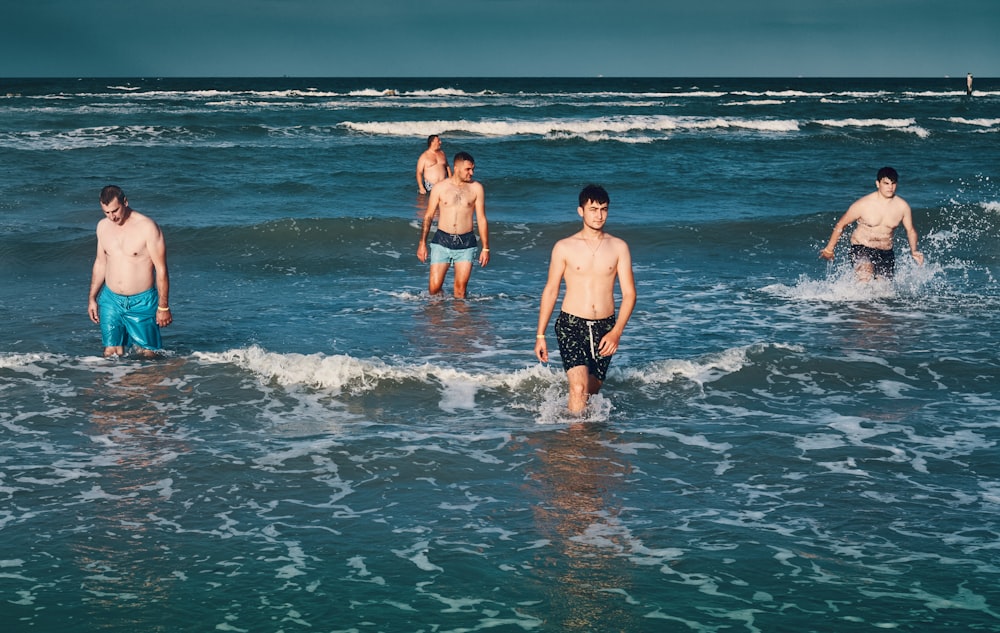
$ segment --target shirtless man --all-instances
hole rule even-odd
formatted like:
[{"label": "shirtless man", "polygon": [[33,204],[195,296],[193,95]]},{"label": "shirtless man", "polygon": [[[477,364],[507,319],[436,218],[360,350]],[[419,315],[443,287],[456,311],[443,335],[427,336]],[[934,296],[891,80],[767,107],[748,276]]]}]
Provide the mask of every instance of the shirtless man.
[{"label": "shirtless man", "polygon": [[847,225],[858,222],[850,238],[850,260],[860,281],[869,281],[876,277],[890,279],[894,276],[895,258],[893,247],[893,232],[901,223],[906,231],[912,256],[918,265],[923,265],[924,255],[917,250],[918,235],[913,225],[911,209],[905,201],[895,195],[898,179],[897,171],[890,167],[884,167],[877,172],[876,190],[853,203],[835,226],[827,246],[818,254],[821,258],[829,260],[834,259],[834,249]]},{"label": "shirtless man", "polygon": [[171,325],[172,317],[169,306],[169,282],[164,238],[157,223],[131,208],[121,188],[110,184],[100,191],[100,204],[105,217],[97,224],[97,253],[93,267],[88,310],[91,320],[101,326],[105,357],[124,354],[130,346],[137,346],[140,355],[150,357],[163,347],[159,328]]},{"label": "shirtless man", "polygon": [[441,141],[438,135],[430,135],[427,141],[428,148],[420,155],[416,168],[416,180],[420,194],[426,194],[439,182],[452,175],[452,171],[448,164],[446,156],[441,148]]},{"label": "shirtless man", "polygon": [[475,166],[473,157],[465,152],[459,152],[453,159],[454,171],[448,179],[441,181],[431,190],[416,255],[421,262],[426,262],[428,257],[427,238],[436,212],[439,212],[438,228],[430,244],[430,271],[428,289],[431,295],[441,292],[446,274],[450,266],[454,264],[454,284],[453,293],[456,298],[464,298],[474,262],[476,258],[477,244],[473,228],[474,217],[479,230],[482,246],[478,259],[480,264],[485,267],[489,261],[490,255],[487,218],[485,212],[485,194],[482,184],[473,180]]},{"label": "shirtless man", "polygon": [[[569,382],[568,410],[575,415],[583,412],[591,395],[598,393],[606,376],[613,354],[617,352],[621,336],[636,303],[636,292],[629,248],[625,241],[603,231],[608,216],[609,196],[601,186],[589,185],[580,192],[578,214],[583,218],[583,227],[579,232],[556,243],[552,250],[547,282],[542,293],[536,337],[535,354],[545,364],[549,359],[545,333],[564,279],[566,288],[560,312],[555,323],[555,330],[564,368]],[[616,320],[615,311],[614,286],[617,278],[621,296],[621,304]]]}]

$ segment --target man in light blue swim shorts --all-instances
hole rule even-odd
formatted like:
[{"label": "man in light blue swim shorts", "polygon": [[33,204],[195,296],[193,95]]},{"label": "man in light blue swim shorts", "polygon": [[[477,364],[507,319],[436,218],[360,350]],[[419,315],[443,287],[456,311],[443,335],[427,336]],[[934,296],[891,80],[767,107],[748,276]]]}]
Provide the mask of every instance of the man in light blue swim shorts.
[{"label": "man in light blue swim shorts", "polygon": [[[478,225],[481,248],[478,259],[481,266],[486,266],[490,256],[488,229],[485,207],[485,195],[483,185],[473,179],[475,165],[472,156],[462,151],[455,155],[453,162],[454,167],[451,177],[437,183],[430,192],[417,251],[417,257],[422,262],[426,262],[430,253],[430,272],[428,284],[429,293],[433,295],[441,292],[446,274],[449,268],[454,265],[454,297],[464,299],[477,251],[477,242],[474,229]],[[427,240],[436,215],[437,229],[428,250]]]},{"label": "man in light blue swim shorts", "polygon": [[158,294],[155,287],[136,295],[127,296],[114,293],[105,286],[99,293],[97,302],[99,309],[102,340],[105,348],[112,348],[124,351],[133,346],[152,351],[162,350],[162,339],[156,318],[158,310]]},{"label": "man in light blue swim shorts", "polygon": [[430,262],[432,266],[436,264],[450,264],[467,263],[471,265],[476,260],[477,250],[477,244],[474,232],[470,232],[460,235],[453,235],[438,229],[430,243]]},{"label": "man in light blue swim shorts", "polygon": [[150,357],[163,348],[159,329],[173,323],[169,304],[169,280],[164,239],[159,226],[150,218],[131,208],[121,188],[110,184],[102,190],[100,197],[101,208],[106,217],[97,224],[97,253],[93,267],[88,310],[91,320],[101,326],[105,357],[124,355],[129,348],[135,347],[140,355]]}]

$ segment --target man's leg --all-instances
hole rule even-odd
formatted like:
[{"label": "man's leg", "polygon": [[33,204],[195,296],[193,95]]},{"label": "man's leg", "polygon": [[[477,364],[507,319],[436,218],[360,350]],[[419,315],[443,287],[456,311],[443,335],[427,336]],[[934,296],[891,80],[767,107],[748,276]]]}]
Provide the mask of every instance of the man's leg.
[{"label": "man's leg", "polygon": [[603,383],[591,374],[585,365],[578,365],[567,370],[567,376],[569,383],[568,409],[570,413],[577,415],[583,412],[587,405],[590,395],[598,393]]},{"label": "man's leg", "polygon": [[855,266],[856,280],[863,282],[868,282],[872,280],[874,275],[874,268],[871,262],[867,260],[859,260]]},{"label": "man's leg", "polygon": [[445,277],[450,264],[446,263],[430,264],[430,270],[428,288],[430,294],[433,295],[441,292]]},{"label": "man's leg", "polygon": [[456,262],[454,266],[454,296],[457,298],[465,298],[468,284],[470,279],[473,266],[471,262]]}]

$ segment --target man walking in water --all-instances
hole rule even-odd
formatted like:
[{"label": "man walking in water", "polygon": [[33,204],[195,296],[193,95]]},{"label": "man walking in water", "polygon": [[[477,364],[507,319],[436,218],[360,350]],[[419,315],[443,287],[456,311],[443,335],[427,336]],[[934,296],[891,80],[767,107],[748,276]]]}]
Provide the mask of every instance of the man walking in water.
[{"label": "man walking in water", "polygon": [[912,257],[919,265],[923,265],[924,257],[917,249],[918,235],[913,225],[911,209],[907,203],[896,195],[899,174],[891,167],[884,167],[877,172],[876,190],[854,202],[836,224],[826,247],[820,251],[820,257],[827,260],[834,259],[834,249],[847,225],[858,222],[851,236],[849,257],[859,280],[867,282],[875,278],[892,279],[896,262],[893,247],[893,232],[901,223],[906,231]]},{"label": "man walking in water", "polygon": [[172,317],[169,305],[169,280],[164,239],[159,227],[152,219],[132,209],[120,187],[110,185],[101,190],[100,203],[105,217],[97,224],[97,253],[93,267],[88,310],[91,320],[101,326],[105,357],[122,356],[131,345],[138,347],[141,355],[150,357],[163,347],[159,328],[170,325]]},{"label": "man walking in water", "polygon": [[416,168],[416,180],[420,194],[425,194],[432,189],[435,184],[453,175],[445,154],[441,148],[442,144],[439,135],[430,135],[427,140],[427,149],[420,155]]},{"label": "man walking in water", "polygon": [[416,255],[421,262],[426,262],[428,255],[427,239],[435,214],[439,213],[437,230],[430,246],[430,271],[428,287],[429,293],[433,295],[441,292],[446,274],[450,266],[454,263],[454,296],[460,299],[465,297],[477,249],[474,227],[474,218],[479,230],[482,246],[478,259],[480,264],[485,267],[489,261],[490,255],[487,218],[485,212],[485,194],[482,184],[473,180],[475,163],[472,156],[465,152],[459,152],[453,159],[454,168],[451,177],[438,183],[431,191]]},{"label": "man walking in water", "polygon": [[[547,282],[542,292],[536,337],[535,354],[545,364],[549,359],[545,333],[560,291],[561,283],[565,280],[565,292],[560,312],[554,324],[563,365],[569,382],[568,410],[575,415],[583,412],[591,395],[598,393],[606,377],[612,357],[618,350],[621,336],[636,303],[636,292],[629,248],[625,241],[604,232],[609,206],[609,196],[601,186],[589,185],[580,192],[578,212],[583,221],[582,230],[557,242],[552,250]],[[621,304],[616,319],[614,289],[616,278],[621,292]]]}]

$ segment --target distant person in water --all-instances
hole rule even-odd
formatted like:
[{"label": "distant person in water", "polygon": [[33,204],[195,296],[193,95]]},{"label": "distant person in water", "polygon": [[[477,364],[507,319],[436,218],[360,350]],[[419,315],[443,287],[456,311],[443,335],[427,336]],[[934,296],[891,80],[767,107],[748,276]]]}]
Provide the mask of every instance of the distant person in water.
[{"label": "distant person in water", "polygon": [[439,135],[430,135],[427,140],[427,148],[419,157],[416,168],[416,180],[420,194],[426,194],[432,189],[434,185],[452,175],[446,156],[442,149],[442,144]]},{"label": "distant person in water", "polygon": [[893,232],[901,223],[906,231],[912,257],[919,265],[923,265],[924,257],[917,249],[918,235],[913,225],[911,209],[905,201],[896,195],[899,174],[891,167],[884,167],[877,172],[875,191],[855,201],[836,224],[826,247],[820,251],[820,257],[827,260],[834,259],[834,250],[846,226],[856,222],[857,226],[851,235],[849,256],[859,281],[869,281],[874,278],[892,279],[895,268],[895,257],[893,247]]},{"label": "distant person in water", "polygon": [[971,73],[967,73],[966,83],[967,87],[967,95],[972,96],[973,76]]},{"label": "distant person in water", "polygon": [[[580,192],[578,211],[583,223],[580,231],[557,242],[552,249],[547,282],[542,292],[536,336],[535,353],[540,362],[547,363],[549,356],[545,333],[564,280],[565,290],[560,312],[555,323],[555,333],[569,384],[568,410],[575,415],[584,411],[591,395],[598,393],[606,377],[612,357],[618,350],[622,334],[636,303],[636,293],[629,247],[625,241],[604,232],[609,206],[609,197],[604,187],[589,185]],[[616,318],[614,290],[616,278],[620,289],[621,304]]]},{"label": "distant person in water", "polygon": [[428,260],[427,238],[436,213],[438,214],[437,229],[430,245],[430,269],[428,287],[429,293],[433,295],[441,292],[447,271],[454,263],[454,276],[453,293],[456,298],[464,298],[477,252],[477,244],[473,223],[478,226],[482,249],[478,253],[478,262],[485,267],[490,259],[488,226],[485,210],[485,195],[483,185],[473,179],[475,164],[472,156],[465,152],[458,152],[453,159],[454,169],[450,177],[438,182],[430,192],[417,251],[417,257],[422,263]]},{"label": "distant person in water", "polygon": [[105,217],[96,225],[97,251],[92,273],[88,311],[91,320],[101,326],[105,357],[122,355],[132,346],[138,347],[138,354],[149,357],[162,348],[160,328],[172,324],[172,314],[169,307],[169,281],[164,238],[156,222],[131,208],[122,189],[114,184],[103,188],[100,195],[100,205]]}]

